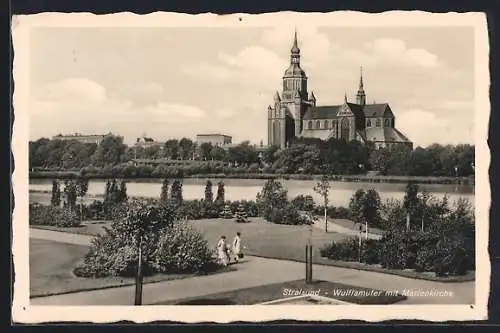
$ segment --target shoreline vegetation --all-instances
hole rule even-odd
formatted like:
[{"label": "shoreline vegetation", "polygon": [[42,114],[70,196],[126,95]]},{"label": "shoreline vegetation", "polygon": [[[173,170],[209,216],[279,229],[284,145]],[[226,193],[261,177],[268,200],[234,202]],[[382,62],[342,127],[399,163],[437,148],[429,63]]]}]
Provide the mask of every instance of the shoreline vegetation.
[{"label": "shoreline vegetation", "polygon": [[[475,186],[475,181],[474,177],[443,177],[421,176],[395,176],[373,175],[332,175],[332,181],[347,182],[378,183],[390,183],[405,184],[411,181],[418,184],[456,185],[469,186]],[[322,179],[322,175],[310,174],[283,174],[261,173],[248,173],[220,174],[208,173],[206,174],[185,175],[181,177],[175,177],[181,179],[252,179],[261,179],[265,180],[274,179],[297,180],[309,180],[314,181]],[[81,171],[29,171],[29,179],[73,179],[81,176]],[[162,178],[153,176],[149,177],[123,177],[123,179],[132,180],[156,180],[161,181]],[[94,174],[92,175],[86,175],[86,178],[96,180],[105,180],[110,178],[103,175]]]}]

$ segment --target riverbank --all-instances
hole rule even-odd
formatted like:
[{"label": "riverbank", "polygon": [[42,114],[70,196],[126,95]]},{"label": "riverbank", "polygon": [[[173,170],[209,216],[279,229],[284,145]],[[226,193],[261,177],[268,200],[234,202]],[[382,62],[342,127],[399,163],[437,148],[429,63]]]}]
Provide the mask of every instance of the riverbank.
[{"label": "riverbank", "polygon": [[[430,177],[408,176],[394,176],[372,175],[332,175],[332,181],[373,183],[387,183],[400,184],[412,181],[418,184],[427,184],[446,185],[455,184],[469,186],[475,185],[474,177]],[[186,175],[179,178],[192,179],[204,179],[208,178],[223,179],[265,179],[263,180],[278,178],[289,180],[320,180],[323,175],[301,174],[281,174],[259,173],[236,173],[234,174],[204,174]],[[29,179],[73,179],[80,175],[80,171],[37,171],[29,173]],[[123,179],[132,180],[158,180],[158,177],[126,177]],[[110,178],[100,175],[88,175],[88,179],[103,180]]]}]

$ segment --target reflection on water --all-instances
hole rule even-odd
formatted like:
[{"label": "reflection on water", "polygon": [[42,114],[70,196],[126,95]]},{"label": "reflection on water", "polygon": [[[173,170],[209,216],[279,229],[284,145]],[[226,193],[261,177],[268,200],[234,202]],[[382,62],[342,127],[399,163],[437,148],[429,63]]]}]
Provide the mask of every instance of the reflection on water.
[{"label": "reflection on water", "polygon": [[[379,192],[382,200],[390,198],[403,199],[406,184],[374,183],[350,182],[332,182],[329,198],[331,205],[340,206],[347,206],[352,195],[359,188],[367,189],[374,188]],[[227,200],[255,200],[257,194],[262,188],[266,180],[254,179],[224,179],[225,189],[225,196]],[[438,198],[446,195],[453,201],[460,197],[468,198],[474,204],[474,186],[426,184],[419,186]],[[161,180],[140,180],[134,181],[130,180],[127,184],[127,192],[129,196],[159,197],[161,190]],[[305,180],[282,180],[288,191],[289,197],[294,197],[300,194],[305,195],[310,195],[319,202],[321,197],[312,190],[317,181]],[[183,179],[183,195],[185,199],[200,199],[204,197],[204,189],[207,179]],[[93,195],[103,195],[105,188],[105,180],[90,180],[88,194]],[[30,183],[29,189],[51,191],[51,180],[32,179]],[[215,196],[218,179],[211,179],[213,184],[213,191]]]}]

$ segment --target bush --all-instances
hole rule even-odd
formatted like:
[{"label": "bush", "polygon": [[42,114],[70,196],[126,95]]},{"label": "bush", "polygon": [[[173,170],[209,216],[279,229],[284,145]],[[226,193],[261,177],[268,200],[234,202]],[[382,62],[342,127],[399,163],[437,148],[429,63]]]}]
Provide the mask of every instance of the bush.
[{"label": "bush", "polygon": [[[186,222],[178,220],[171,224],[166,223],[160,230],[149,234],[143,244],[142,256],[143,260],[143,272],[145,276],[157,273],[184,273],[207,272],[218,268],[212,252],[200,233],[190,227]],[[74,271],[77,276],[86,277],[97,277],[116,276],[131,277],[135,275],[137,270],[138,250],[133,238],[128,235],[126,221],[115,221],[112,228],[106,228],[106,233],[95,237],[92,242],[89,251]]]},{"label": "bush", "polygon": [[474,268],[474,262],[471,255],[466,248],[466,242],[458,237],[445,237],[437,243],[436,250],[438,255],[434,261],[434,271],[437,276],[460,275],[464,275],[469,270]]},{"label": "bush", "polygon": [[240,206],[242,206],[248,217],[255,217],[259,216],[259,209],[257,203],[254,201],[241,200],[241,201],[226,202],[226,204],[229,204],[229,206],[232,212],[236,212]]},{"label": "bush", "polygon": [[[114,232],[109,232],[105,234],[96,236],[92,241],[89,252],[85,255],[82,262],[74,269],[75,275],[82,277],[90,277],[97,278],[111,276],[133,277],[136,273],[137,267],[138,255],[137,248],[133,245],[131,241],[127,242],[117,238]],[[146,276],[153,274],[153,270],[150,263],[151,249],[143,251],[143,274]]]},{"label": "bush", "polygon": [[333,241],[333,242],[326,245],[320,249],[321,256],[326,257],[333,260],[352,261],[358,261],[359,257],[359,239],[355,237],[350,237],[338,242]]},{"label": "bush", "polygon": [[49,206],[34,204],[29,204],[29,225],[42,225],[62,227],[75,227],[80,225],[80,221],[79,217],[75,212],[70,210],[69,208]]},{"label": "bush", "polygon": [[211,270],[216,266],[213,252],[208,245],[207,241],[203,238],[202,234],[195,230],[184,221],[179,221],[171,227],[164,230],[160,236],[158,245],[156,251],[154,252],[152,265],[157,272],[164,273],[192,273],[207,272]]},{"label": "bush", "polygon": [[309,195],[303,196],[305,195],[299,195],[292,199],[291,203],[297,210],[302,211],[313,211],[315,207],[313,197]]}]

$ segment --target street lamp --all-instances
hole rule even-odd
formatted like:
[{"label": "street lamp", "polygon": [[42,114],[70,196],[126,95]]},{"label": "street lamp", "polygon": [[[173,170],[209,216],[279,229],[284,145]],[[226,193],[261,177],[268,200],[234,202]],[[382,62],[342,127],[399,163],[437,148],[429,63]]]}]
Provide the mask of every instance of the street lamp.
[{"label": "street lamp", "polygon": [[305,257],[306,279],[306,284],[308,284],[312,283],[312,227],[313,219],[312,212],[308,211],[310,212],[307,212],[307,217],[309,220],[309,226],[307,244],[306,243],[305,253],[306,259]]}]

